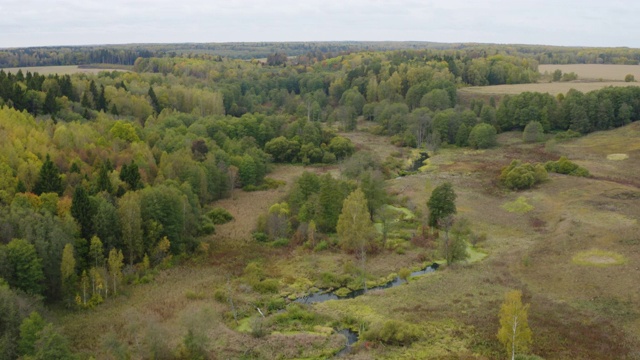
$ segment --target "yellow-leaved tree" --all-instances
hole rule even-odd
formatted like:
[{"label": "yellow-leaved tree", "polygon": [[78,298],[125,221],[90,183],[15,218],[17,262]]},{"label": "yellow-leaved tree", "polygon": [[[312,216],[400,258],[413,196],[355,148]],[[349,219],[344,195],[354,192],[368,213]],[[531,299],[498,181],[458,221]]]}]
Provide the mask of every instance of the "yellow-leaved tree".
[{"label": "yellow-leaved tree", "polygon": [[528,324],[528,314],[529,304],[523,304],[521,299],[522,297],[522,292],[518,290],[514,290],[505,294],[505,300],[500,309],[500,328],[497,335],[498,339],[505,347],[507,353],[511,353],[511,359],[514,360],[516,352],[521,353],[527,352],[532,343],[532,332]]}]

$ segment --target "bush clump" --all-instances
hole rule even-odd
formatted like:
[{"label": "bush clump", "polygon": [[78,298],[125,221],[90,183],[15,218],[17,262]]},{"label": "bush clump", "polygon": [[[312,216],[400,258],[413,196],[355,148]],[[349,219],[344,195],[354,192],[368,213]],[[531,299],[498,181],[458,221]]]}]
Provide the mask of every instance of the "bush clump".
[{"label": "bush clump", "polygon": [[548,179],[548,173],[544,166],[538,163],[534,164],[528,163],[523,163],[518,160],[513,160],[510,165],[502,169],[500,177],[501,182],[507,187],[513,190],[521,190],[530,188],[535,185],[545,181]]},{"label": "bush clump", "polygon": [[497,132],[495,128],[489,124],[483,123],[474,126],[470,133],[468,141],[469,145],[474,148],[479,149],[484,149],[492,147],[497,145]]},{"label": "bush clump", "polygon": [[397,345],[399,346],[408,345],[416,341],[422,337],[423,333],[419,326],[402,321],[396,320],[390,320],[382,324],[374,324],[369,330],[364,333],[365,340],[378,342],[390,345]]},{"label": "bush clump", "polygon": [[567,159],[567,158],[563,156],[557,161],[550,161],[545,164],[545,168],[548,172],[552,172],[562,174],[570,175],[573,176],[588,177],[591,175],[587,169],[576,164]]},{"label": "bush clump", "polygon": [[544,138],[544,129],[541,123],[536,121],[531,121],[525,126],[523,133],[523,141],[529,143],[537,142],[541,142]]},{"label": "bush clump", "polygon": [[225,209],[224,208],[216,207],[207,213],[207,217],[215,224],[218,225],[227,223],[233,220],[234,219],[232,215]]}]

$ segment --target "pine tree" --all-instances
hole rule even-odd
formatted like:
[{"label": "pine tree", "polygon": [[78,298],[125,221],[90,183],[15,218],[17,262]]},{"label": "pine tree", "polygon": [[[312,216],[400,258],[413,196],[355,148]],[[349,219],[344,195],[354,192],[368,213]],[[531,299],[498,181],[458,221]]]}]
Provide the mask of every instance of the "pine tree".
[{"label": "pine tree", "polygon": [[38,195],[49,192],[56,193],[61,196],[64,190],[62,183],[62,179],[59,173],[59,170],[55,164],[51,160],[48,153],[45,160],[40,170],[39,175],[34,187],[34,192]]},{"label": "pine tree", "polygon": [[108,104],[106,99],[105,96],[105,90],[104,85],[101,85],[101,89],[96,102],[96,110],[106,112],[108,108]]},{"label": "pine tree", "polygon": [[48,90],[50,91],[47,91],[44,103],[44,113],[49,114],[55,114],[57,111],[56,97],[53,90]]},{"label": "pine tree", "polygon": [[93,220],[94,210],[87,192],[83,186],[79,185],[75,189],[72,201],[71,210],[71,214],[80,226],[81,233],[81,237],[86,240],[90,239],[93,234]]},{"label": "pine tree", "polygon": [[109,171],[110,163],[103,163],[99,168],[98,176],[96,186],[97,193],[98,192],[104,191],[108,193],[113,193],[113,186],[109,177]]},{"label": "pine tree", "polygon": [[148,93],[149,99],[150,97],[151,104],[153,108],[155,113],[158,114],[162,111],[162,109],[157,97],[152,87],[150,87]]},{"label": "pine tree", "polygon": [[511,354],[511,359],[514,360],[516,353],[523,353],[527,352],[532,342],[532,332],[528,324],[528,314],[529,304],[523,305],[521,300],[522,294],[519,290],[509,291],[505,296],[505,300],[500,309],[500,328],[497,335],[498,339],[505,347],[508,354]]}]

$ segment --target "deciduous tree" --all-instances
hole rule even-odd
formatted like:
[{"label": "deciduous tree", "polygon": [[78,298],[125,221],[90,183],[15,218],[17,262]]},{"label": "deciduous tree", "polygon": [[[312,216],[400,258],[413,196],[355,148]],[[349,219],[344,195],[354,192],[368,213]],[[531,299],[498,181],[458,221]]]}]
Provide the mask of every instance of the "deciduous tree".
[{"label": "deciduous tree", "polygon": [[429,210],[429,215],[428,224],[432,227],[439,227],[439,221],[446,217],[457,213],[455,202],[457,196],[454,191],[451,183],[445,182],[434,189],[427,203]]},{"label": "deciduous tree", "polygon": [[521,299],[523,294],[518,290],[514,290],[506,293],[504,302],[501,307],[499,316],[500,318],[500,328],[497,335],[498,339],[504,346],[508,354],[511,354],[511,359],[514,360],[516,353],[523,353],[527,352],[532,343],[532,332],[528,324],[528,316],[529,304],[523,304]]}]

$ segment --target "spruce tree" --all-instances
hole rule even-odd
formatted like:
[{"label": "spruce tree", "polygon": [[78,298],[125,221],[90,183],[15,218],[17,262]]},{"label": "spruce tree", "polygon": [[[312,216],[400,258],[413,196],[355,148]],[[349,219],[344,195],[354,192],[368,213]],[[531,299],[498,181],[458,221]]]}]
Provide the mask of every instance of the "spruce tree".
[{"label": "spruce tree", "polygon": [[155,93],[152,87],[150,87],[148,93],[149,99],[150,97],[152,107],[153,107],[156,114],[158,114],[160,113],[162,109]]},{"label": "spruce tree", "polygon": [[94,211],[88,193],[82,185],[76,187],[73,196],[71,210],[71,214],[80,226],[81,234],[81,238],[88,240],[93,236],[93,224],[92,220]]},{"label": "spruce tree", "polygon": [[64,190],[62,183],[62,180],[57,167],[51,160],[48,153],[45,160],[40,170],[39,175],[34,187],[34,193],[39,194],[51,192],[56,193],[61,196]]}]

